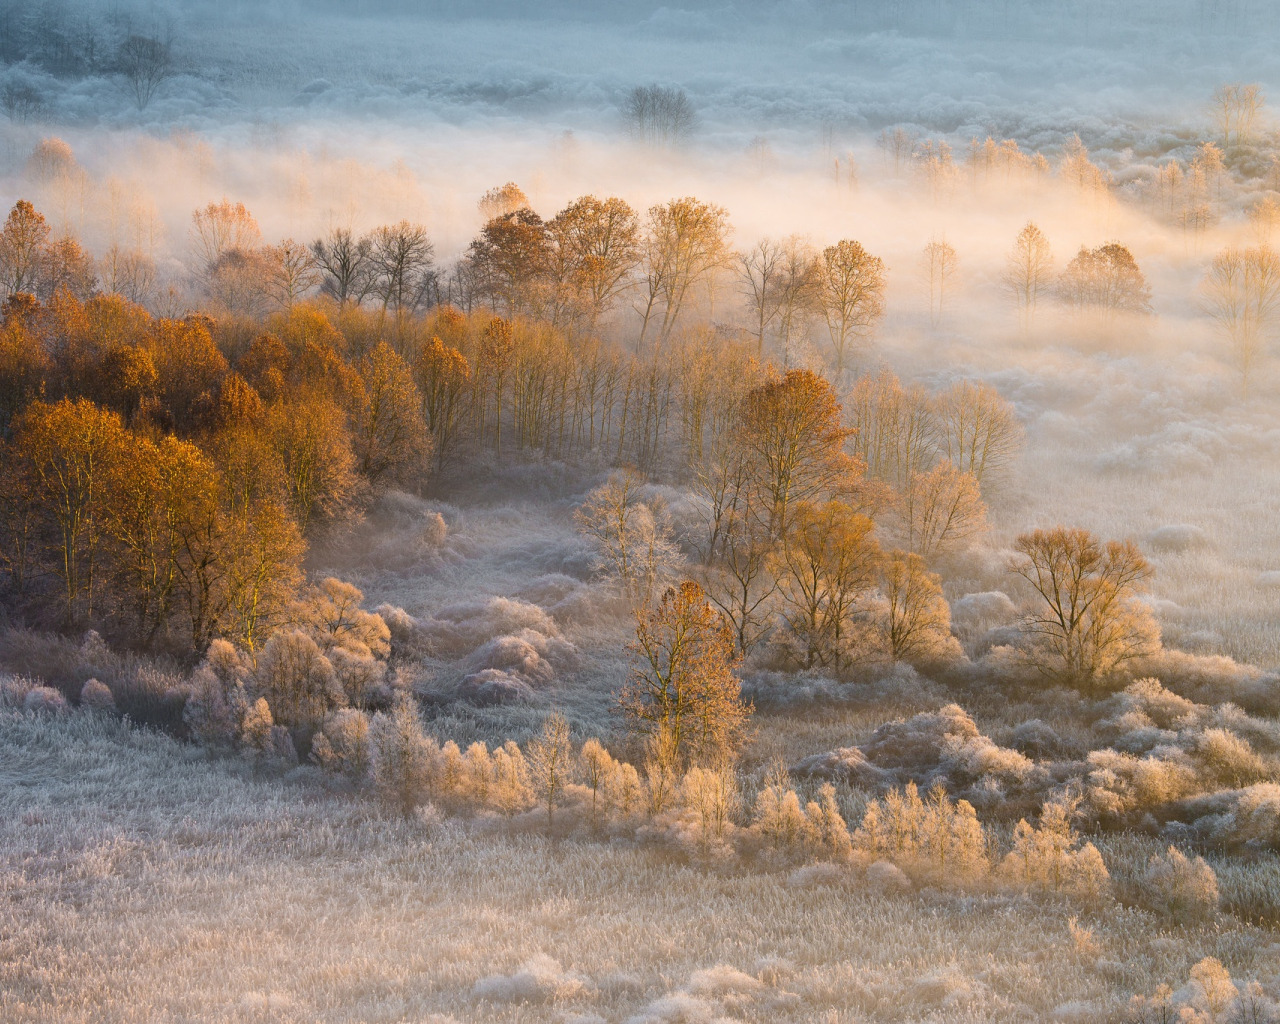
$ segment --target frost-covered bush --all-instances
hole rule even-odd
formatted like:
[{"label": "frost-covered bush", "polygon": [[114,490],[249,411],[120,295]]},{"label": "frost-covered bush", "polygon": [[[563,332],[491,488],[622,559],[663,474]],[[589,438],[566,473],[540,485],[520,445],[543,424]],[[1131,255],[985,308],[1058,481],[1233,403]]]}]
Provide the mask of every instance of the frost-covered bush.
[{"label": "frost-covered bush", "polygon": [[60,692],[54,688],[42,685],[36,685],[26,692],[23,698],[22,707],[25,712],[40,714],[58,714],[66,711],[68,707],[66,700]]},{"label": "frost-covered bush", "polygon": [[1195,830],[1204,838],[1229,846],[1244,844],[1280,849],[1280,784],[1266,782],[1231,791],[1224,791],[1188,803],[1187,812],[1195,818]]},{"label": "frost-covered bush", "polygon": [[474,997],[491,1001],[529,1003],[550,1002],[572,998],[583,993],[589,983],[581,976],[572,972],[566,972],[559,962],[544,954],[539,954],[521,965],[516,971],[508,975],[492,975],[478,980],[471,991]]},{"label": "frost-covered bush", "polygon": [[253,676],[253,690],[256,695],[266,698],[276,721],[281,724],[306,728],[317,728],[329,711],[346,706],[347,698],[330,662],[311,635],[300,630],[277,632],[261,650]]},{"label": "frost-covered bush", "polygon": [[1109,890],[1109,874],[1099,853],[1092,843],[1079,844],[1078,838],[1070,823],[1070,809],[1062,803],[1053,802],[1043,808],[1038,829],[1022,819],[1015,828],[1013,847],[1000,863],[999,872],[1004,879],[1020,886],[1070,892],[1087,899],[1098,899]]},{"label": "frost-covered bush", "polygon": [[369,726],[369,755],[372,780],[386,801],[396,807],[407,817],[419,803],[425,800],[432,780],[433,768],[438,755],[436,744],[424,732],[416,709],[407,697],[400,697],[395,703],[391,711],[375,715]]},{"label": "frost-covered bush", "polygon": [[24,676],[0,675],[0,709],[22,707],[27,694],[38,685],[36,681]]},{"label": "frost-covered bush", "polygon": [[390,630],[380,616],[362,609],[363,593],[354,585],[329,577],[304,592],[290,610],[290,617],[299,629],[308,634],[326,653],[339,647],[385,660],[390,652]]},{"label": "frost-covered bush", "polygon": [[1036,792],[1046,784],[1047,777],[1032,761],[1019,751],[999,746],[980,732],[970,716],[956,704],[949,704],[934,712],[924,712],[905,720],[887,723],[879,727],[861,748],[862,753],[875,767],[890,772],[898,783],[910,781],[926,785],[940,783],[948,789],[985,804],[1000,802],[1006,794]]},{"label": "frost-covered bush", "polygon": [[314,760],[327,770],[344,774],[356,779],[363,778],[369,769],[370,757],[369,720],[363,711],[352,708],[336,710],[327,716],[320,731],[313,739],[311,753]]},{"label": "frost-covered bush", "polygon": [[715,770],[694,766],[686,772],[677,789],[675,805],[660,823],[670,841],[703,860],[715,859],[721,861],[735,855],[731,843],[736,830],[732,819],[740,803],[737,781],[732,772],[726,769]]},{"label": "frost-covered bush", "polygon": [[1269,774],[1266,763],[1253,750],[1248,742],[1227,729],[1213,728],[1204,731],[1197,739],[1194,753],[1203,781],[1215,787],[1239,788],[1266,780]]},{"label": "frost-covered bush", "polygon": [[90,710],[106,711],[115,710],[114,698],[109,687],[95,678],[91,678],[84,683],[80,693],[80,706]]},{"label": "frost-covered bush", "polygon": [[416,618],[402,608],[388,604],[382,604],[374,610],[387,626],[390,640],[390,658],[394,660],[413,659],[421,658],[432,653],[432,644],[427,632]]},{"label": "frost-covered bush", "polygon": [[896,864],[886,860],[876,860],[866,868],[866,878],[869,885],[874,889],[883,893],[908,891],[913,887],[910,879]]},{"label": "frost-covered bush", "polygon": [[927,800],[921,798],[914,782],[899,790],[892,790],[884,798],[870,801],[853,839],[853,848],[872,858],[891,861],[910,873],[924,873],[944,883],[984,876],[989,869],[984,831],[971,804],[963,800],[953,803],[940,785],[930,790]]},{"label": "frost-covered bush", "polygon": [[1176,747],[1159,746],[1144,758],[1110,749],[1090,752],[1087,759],[1087,772],[1084,784],[1084,807],[1093,817],[1123,819],[1137,812],[1144,812],[1195,793],[1199,786],[1196,767],[1186,752]]},{"label": "frost-covered bush", "polygon": [[390,704],[391,692],[387,682],[387,664],[366,650],[354,650],[344,647],[333,647],[327,655],[338,683],[352,706],[362,708],[381,708]]},{"label": "frost-covered bush", "polygon": [[1198,920],[1213,916],[1218,911],[1219,893],[1215,872],[1201,857],[1188,858],[1172,845],[1164,855],[1152,855],[1139,884],[1144,904],[1180,922]]}]

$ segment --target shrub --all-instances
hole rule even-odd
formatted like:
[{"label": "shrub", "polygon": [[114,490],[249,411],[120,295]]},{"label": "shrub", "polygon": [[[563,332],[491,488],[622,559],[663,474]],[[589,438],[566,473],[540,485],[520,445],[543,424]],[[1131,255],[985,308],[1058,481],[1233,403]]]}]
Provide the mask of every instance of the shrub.
[{"label": "shrub", "polygon": [[395,703],[390,713],[376,714],[369,727],[369,747],[372,779],[386,801],[399,809],[405,817],[409,817],[417,805],[424,799],[431,781],[433,764],[437,755],[436,744],[423,732],[417,711],[408,697],[401,696]]},{"label": "shrub", "polygon": [[80,706],[91,710],[110,711],[115,709],[115,703],[110,687],[95,678],[91,678],[85,682],[80,694]]},{"label": "shrub", "polygon": [[1266,780],[1268,773],[1266,765],[1246,741],[1226,729],[1207,729],[1197,740],[1195,755],[1204,777],[1216,787],[1237,788]]},{"label": "shrub", "polygon": [[25,694],[22,704],[23,710],[30,713],[43,714],[58,714],[66,711],[68,706],[66,700],[60,692],[54,688],[42,685],[36,685]]},{"label": "shrub", "polygon": [[1165,855],[1152,855],[1140,883],[1144,904],[1180,922],[1204,919],[1212,916],[1218,911],[1219,893],[1215,874],[1210,866],[1199,856],[1189,859],[1172,845]]},{"label": "shrub", "polygon": [[363,711],[355,709],[340,709],[327,716],[320,732],[313,740],[312,757],[326,770],[347,775],[356,779],[363,778],[369,770],[370,758],[369,720]]},{"label": "shrub", "polygon": [[1055,801],[1043,807],[1039,829],[1034,828],[1023,818],[1015,828],[1013,847],[1000,864],[1000,874],[1017,885],[1069,892],[1091,899],[1097,899],[1109,889],[1109,875],[1100,855],[1091,842],[1078,847],[1078,839],[1070,823],[1070,808]]},{"label": "shrub", "polygon": [[941,880],[965,879],[983,876],[989,868],[986,852],[986,837],[972,805],[963,800],[953,803],[940,785],[932,788],[926,801],[921,798],[914,782],[900,790],[894,789],[881,800],[871,801],[853,838],[854,848],[874,858],[889,860],[906,869],[925,872]]},{"label": "shrub", "polygon": [[346,704],[346,696],[334,672],[333,666],[312,637],[304,632],[296,630],[277,633],[269,640],[260,653],[253,681],[257,695],[265,697],[276,720],[282,724],[312,728],[318,727],[328,712]]}]

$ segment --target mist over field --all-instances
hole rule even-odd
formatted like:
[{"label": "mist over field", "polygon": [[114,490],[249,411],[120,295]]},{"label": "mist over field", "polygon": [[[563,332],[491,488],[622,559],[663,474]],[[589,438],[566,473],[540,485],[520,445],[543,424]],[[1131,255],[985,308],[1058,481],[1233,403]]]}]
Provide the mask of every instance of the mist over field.
[{"label": "mist over field", "polygon": [[686,2],[0,0],[0,393],[0,1020],[19,1022],[660,1022],[1280,1022],[1280,245],[1280,16],[1268,0],[757,0]]}]

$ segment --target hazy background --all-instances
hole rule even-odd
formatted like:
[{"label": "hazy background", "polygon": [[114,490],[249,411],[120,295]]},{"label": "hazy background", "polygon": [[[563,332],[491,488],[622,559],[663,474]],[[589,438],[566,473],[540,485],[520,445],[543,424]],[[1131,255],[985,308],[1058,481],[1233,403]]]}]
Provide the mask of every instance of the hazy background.
[{"label": "hazy background", "polygon": [[[1243,211],[1265,193],[1277,119],[1264,108],[1253,174],[1240,176],[1214,200],[1216,224],[1192,235],[1153,215],[1147,195],[1158,164],[1190,160],[1198,144],[1216,137],[1209,97],[1221,82],[1257,82],[1276,96],[1280,18],[1267,0],[1025,3],[929,0],[841,3],[361,3],[17,4],[0,6],[0,83],[23,82],[39,92],[42,109],[28,120],[0,121],[0,200],[31,196],[58,230],[73,231],[97,252],[126,235],[154,251],[162,282],[183,284],[191,210],[223,196],[248,204],[269,242],[289,235],[306,242],[337,224],[359,230],[407,218],[427,225],[442,266],[459,256],[483,222],[475,202],[487,188],[514,179],[545,218],[582,193],[621,195],[638,209],[686,193],[728,207],[739,248],[767,235],[806,234],[819,247],[850,236],[887,262],[889,315],[857,370],[887,362],[905,377],[940,386],[960,376],[987,378],[1015,403],[1028,429],[1028,455],[994,506],[985,570],[953,583],[954,596],[998,583],[1008,541],[1024,528],[1063,520],[1142,541],[1163,525],[1193,525],[1204,543],[1161,553],[1157,598],[1169,640],[1274,666],[1280,662],[1280,545],[1273,523],[1280,492],[1280,432],[1274,364],[1264,365],[1246,402],[1225,349],[1198,308],[1197,287],[1214,252],[1250,235]],[[1029,218],[1046,230],[1060,270],[1078,247],[1117,239],[1131,248],[1152,287],[1155,319],[1096,331],[1046,315],[1034,340],[1019,337],[1000,278],[1014,235]],[[1074,132],[1115,182],[1108,196],[1083,195],[1057,180],[972,185],[962,159],[969,138],[1009,138],[1055,162]],[[686,90],[701,123],[680,152],[641,150],[628,141],[618,108],[631,87],[653,82]],[[171,39],[177,69],[142,112],[108,63],[68,58],[96,31],[100,48],[134,31]],[[875,139],[894,127],[950,142],[958,165],[955,184],[937,194],[908,172],[897,176]],[[932,237],[949,240],[960,256],[960,275],[943,325],[930,327],[919,251]],[[54,135],[68,142],[83,173],[42,181],[27,162],[39,139]],[[735,284],[723,278],[718,316],[735,323]]]}]

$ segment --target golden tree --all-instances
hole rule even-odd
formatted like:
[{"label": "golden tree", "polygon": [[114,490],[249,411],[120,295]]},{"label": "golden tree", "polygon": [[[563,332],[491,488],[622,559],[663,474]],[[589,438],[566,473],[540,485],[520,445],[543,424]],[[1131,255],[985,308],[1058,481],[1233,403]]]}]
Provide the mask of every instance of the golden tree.
[{"label": "golden tree", "polygon": [[806,668],[830,667],[840,672],[858,658],[867,633],[859,626],[859,604],[875,588],[881,553],[873,534],[874,522],[842,502],[830,501],[821,504],[799,503],[790,529],[777,554],[776,573],[780,579],[788,638],[798,661]]},{"label": "golden tree", "polygon": [[1032,642],[1029,653],[1038,672],[1055,681],[1093,691],[1110,681],[1127,662],[1151,652],[1158,644],[1158,629],[1148,610],[1138,602],[1154,571],[1133,542],[1101,542],[1085,529],[1058,526],[1018,536],[1015,546],[1021,557],[1011,563],[1010,571],[1027,581],[1038,599],[1022,626]]},{"label": "golden tree", "polygon": [[844,451],[844,445],[854,432],[842,425],[840,405],[828,380],[808,370],[791,370],[782,375],[772,372],[765,382],[749,391],[741,402],[738,439],[758,498],[758,508],[772,537],[781,537],[786,533],[798,503],[817,501],[833,495],[848,494],[859,482],[862,466]]},{"label": "golden tree", "polygon": [[732,636],[722,616],[708,602],[704,590],[695,582],[687,581],[667,590],[655,609],[637,615],[636,641],[627,647],[632,656],[631,676],[618,698],[619,707],[642,735],[662,738],[679,761],[718,766],[733,759],[753,708],[741,701],[740,683],[734,672],[739,660]]},{"label": "golden tree", "polygon": [[884,316],[885,269],[881,259],[870,254],[857,241],[843,240],[823,250],[818,268],[817,302],[824,318],[835,355],[837,373],[844,369],[852,344],[858,339],[868,336]]},{"label": "golden tree", "polygon": [[895,660],[911,662],[933,660],[955,652],[955,643],[951,636],[949,607],[943,595],[940,577],[928,570],[926,563],[919,555],[902,551],[894,551],[882,562],[880,588],[887,605],[885,627],[890,653]]}]

